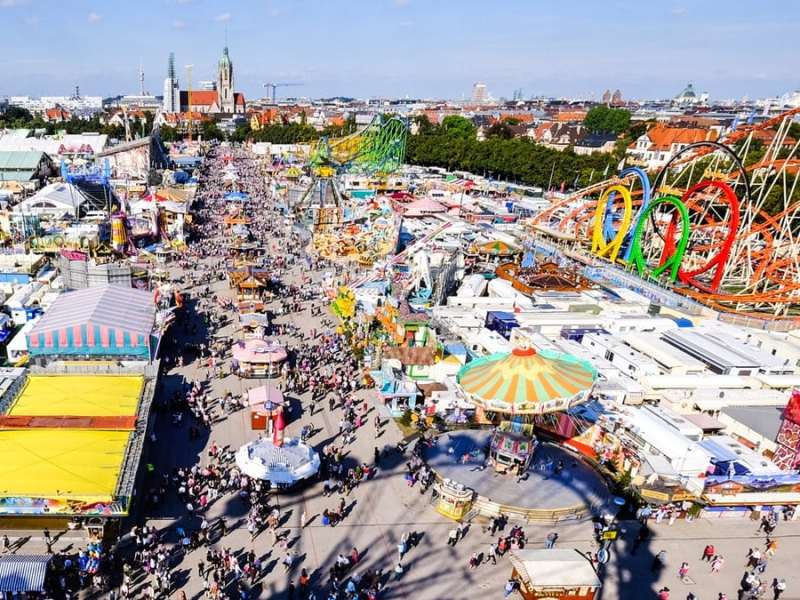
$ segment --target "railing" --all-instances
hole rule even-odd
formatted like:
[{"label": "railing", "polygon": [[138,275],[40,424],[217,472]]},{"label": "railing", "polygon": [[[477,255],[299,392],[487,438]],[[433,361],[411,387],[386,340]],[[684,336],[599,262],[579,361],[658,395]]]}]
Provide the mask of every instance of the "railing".
[{"label": "railing", "polygon": [[515,520],[531,523],[557,523],[567,521],[579,521],[590,518],[593,512],[592,507],[582,504],[559,509],[546,509],[524,508],[505,505],[477,496],[473,502],[473,511],[482,516],[494,517],[502,514]]}]

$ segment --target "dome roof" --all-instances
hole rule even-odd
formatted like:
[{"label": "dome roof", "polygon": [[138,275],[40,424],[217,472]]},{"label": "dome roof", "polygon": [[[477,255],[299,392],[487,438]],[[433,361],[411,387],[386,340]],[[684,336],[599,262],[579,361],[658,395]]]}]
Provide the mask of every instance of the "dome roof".
[{"label": "dome roof", "polygon": [[693,88],[693,84],[689,83],[685,89],[679,97],[686,98],[694,98],[696,97],[696,93]]},{"label": "dome roof", "polygon": [[518,348],[509,353],[501,353],[473,361],[464,366],[457,375],[457,382],[474,403],[486,410],[518,414],[538,414],[564,410],[574,403],[585,401],[598,373],[588,362],[569,355],[545,350],[538,351],[528,348]]}]

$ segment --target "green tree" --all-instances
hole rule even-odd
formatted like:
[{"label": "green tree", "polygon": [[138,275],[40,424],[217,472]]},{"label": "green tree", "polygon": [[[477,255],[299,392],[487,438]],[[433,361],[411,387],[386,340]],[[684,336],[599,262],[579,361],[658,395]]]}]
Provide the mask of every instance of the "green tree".
[{"label": "green tree", "polygon": [[225,133],[219,128],[215,122],[211,121],[206,121],[201,124],[200,131],[203,140],[225,140]]},{"label": "green tree", "polygon": [[451,115],[444,118],[441,125],[441,129],[450,136],[465,138],[474,138],[476,133],[475,125],[467,118],[456,115]]},{"label": "green tree", "polygon": [[164,125],[159,128],[161,140],[165,142],[170,142],[177,141],[181,137],[178,133],[176,128]]},{"label": "green tree", "polygon": [[630,114],[627,110],[611,108],[603,105],[596,106],[589,110],[584,120],[584,124],[588,130],[594,133],[611,133],[618,135],[626,131],[630,125]]}]

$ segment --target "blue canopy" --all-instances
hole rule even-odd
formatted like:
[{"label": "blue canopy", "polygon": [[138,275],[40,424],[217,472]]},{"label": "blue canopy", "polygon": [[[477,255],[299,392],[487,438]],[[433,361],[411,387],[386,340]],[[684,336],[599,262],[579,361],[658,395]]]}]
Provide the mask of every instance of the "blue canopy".
[{"label": "blue canopy", "polygon": [[243,201],[241,202],[249,201],[249,195],[245,193],[241,192],[230,192],[224,196],[224,199],[230,201]]}]

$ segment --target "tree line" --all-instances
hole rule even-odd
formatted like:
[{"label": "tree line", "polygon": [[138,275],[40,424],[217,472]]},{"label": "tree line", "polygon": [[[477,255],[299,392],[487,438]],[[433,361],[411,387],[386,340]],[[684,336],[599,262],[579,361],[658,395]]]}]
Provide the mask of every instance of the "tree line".
[{"label": "tree line", "polygon": [[619,150],[607,154],[595,153],[587,155],[578,155],[570,148],[560,151],[547,147],[527,138],[508,138],[502,135],[491,135],[491,130],[484,141],[477,140],[475,125],[468,119],[453,115],[444,118],[441,124],[433,125],[424,115],[415,119],[417,133],[408,138],[406,160],[411,164],[442,167],[451,170],[465,171],[493,178],[519,182],[528,185],[546,188],[578,188],[599,180],[615,171],[620,158]]}]

